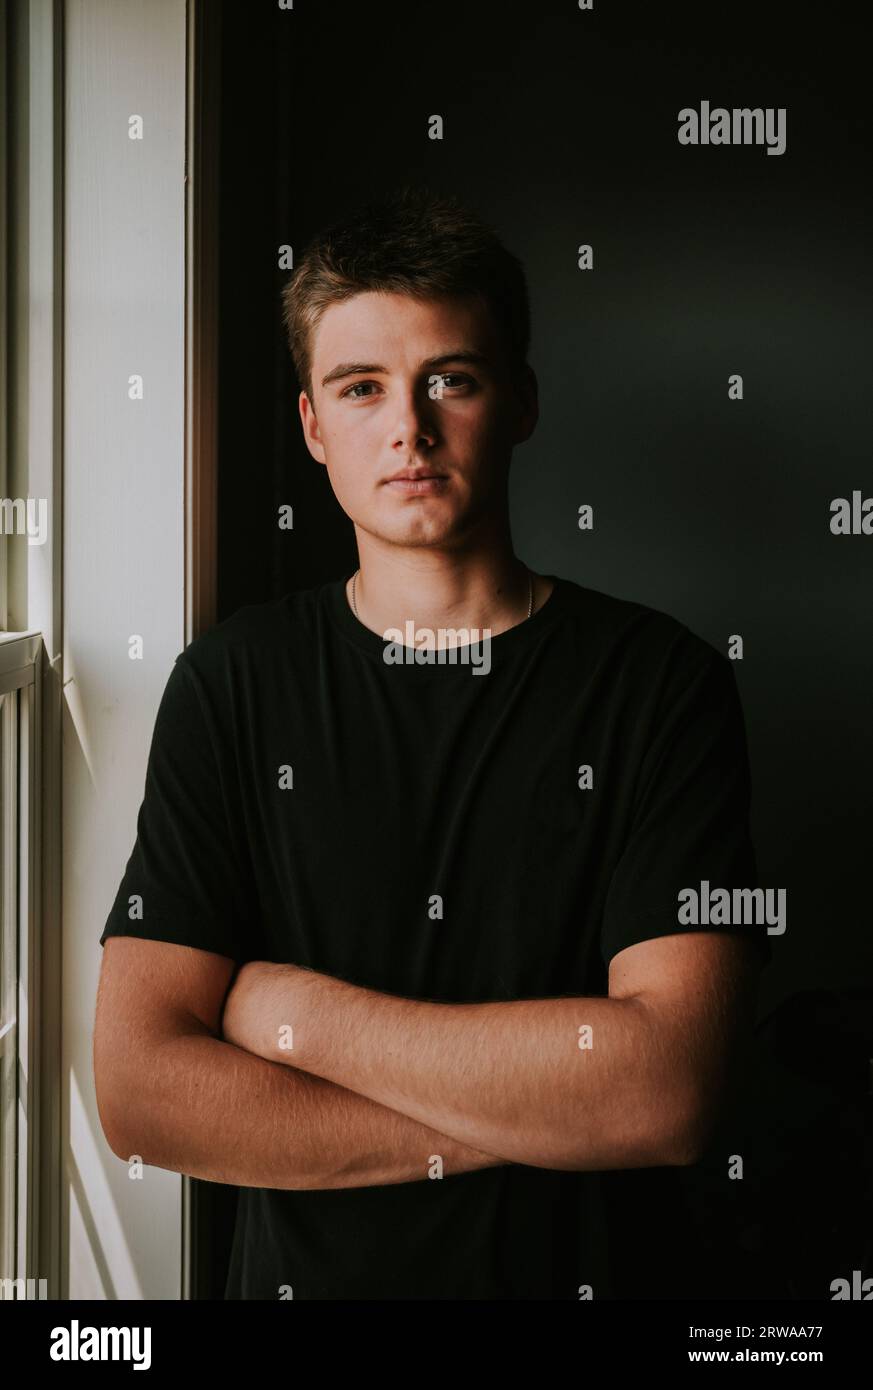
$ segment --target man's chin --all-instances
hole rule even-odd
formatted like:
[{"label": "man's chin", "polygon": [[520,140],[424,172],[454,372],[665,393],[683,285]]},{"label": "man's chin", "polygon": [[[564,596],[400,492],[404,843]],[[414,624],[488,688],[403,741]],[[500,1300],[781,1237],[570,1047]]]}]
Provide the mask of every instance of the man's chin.
[{"label": "man's chin", "polygon": [[468,529],[459,518],[418,517],[401,519],[395,518],[388,521],[384,518],[377,519],[375,523],[366,527],[373,535],[390,544],[410,548],[447,547],[460,543]]}]

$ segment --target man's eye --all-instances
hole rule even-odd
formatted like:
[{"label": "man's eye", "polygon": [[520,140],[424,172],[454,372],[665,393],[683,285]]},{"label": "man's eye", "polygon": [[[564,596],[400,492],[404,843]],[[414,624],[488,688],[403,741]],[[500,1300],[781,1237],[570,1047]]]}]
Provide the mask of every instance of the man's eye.
[{"label": "man's eye", "polygon": [[373,386],[377,383],[364,381],[364,382],[354,383],[341,392],[341,397],[349,397],[355,399],[365,399],[368,397],[357,395],[352,397],[352,393],[363,387]]},{"label": "man's eye", "polygon": [[457,389],[471,383],[471,379],[464,374],[452,373],[442,373],[437,375],[437,380],[441,382],[444,388],[449,389]]},{"label": "man's eye", "polygon": [[[432,386],[439,385],[439,389],[446,390],[453,390],[460,389],[471,384],[471,378],[463,374],[457,373],[438,373],[431,378]],[[377,383],[370,381],[354,383],[343,390],[340,394],[340,398],[348,398],[356,400],[361,400],[369,398],[369,392],[362,394],[365,387],[377,387]]]}]

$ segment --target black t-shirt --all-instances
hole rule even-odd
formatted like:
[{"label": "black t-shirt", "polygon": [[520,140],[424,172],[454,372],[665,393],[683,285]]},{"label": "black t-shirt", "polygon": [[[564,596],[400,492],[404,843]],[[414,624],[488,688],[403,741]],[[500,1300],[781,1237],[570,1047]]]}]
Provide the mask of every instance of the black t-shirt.
[{"label": "black t-shirt", "polygon": [[[156,718],[136,841],[102,936],[129,935],[174,942],[234,958],[296,963],[379,991],[435,1001],[469,1003],[608,993],[608,964],[617,951],[646,939],[704,927],[678,924],[678,893],[687,887],[754,887],[757,872],[748,827],[749,778],[743,719],[732,666],[726,657],[667,614],[560,579],[535,615],[452,662],[385,662],[386,642],[352,615],[342,581],[242,609],[195,640],[175,659]],[[580,1285],[609,1297],[608,1238],[599,1173],[553,1171],[511,1164],[432,1180],[337,1190],[241,1189],[226,1298],[275,1298],[290,1284],[295,1298],[578,1299]],[[727,928],[751,934],[770,959],[765,925]],[[140,895],[144,917],[130,920],[128,902]]]}]

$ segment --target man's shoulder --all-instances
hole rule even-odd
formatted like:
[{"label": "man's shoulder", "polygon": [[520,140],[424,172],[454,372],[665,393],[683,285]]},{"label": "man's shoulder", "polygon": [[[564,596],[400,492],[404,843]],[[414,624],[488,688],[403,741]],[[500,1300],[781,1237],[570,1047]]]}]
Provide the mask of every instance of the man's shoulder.
[{"label": "man's shoulder", "polygon": [[315,632],[326,596],[335,585],[331,583],[286,593],[277,599],[244,604],[227,617],[199,634],[176,659],[205,682],[210,682],[230,667],[241,668],[251,663],[255,668],[269,665],[270,659],[306,645]]},{"label": "man's shoulder", "polygon": [[731,662],[716,646],[693,630],[679,617],[642,600],[622,597],[565,578],[560,581],[564,591],[564,611],[568,618],[574,641],[591,653],[633,668],[639,673],[679,668],[687,674],[697,671],[732,669]]}]

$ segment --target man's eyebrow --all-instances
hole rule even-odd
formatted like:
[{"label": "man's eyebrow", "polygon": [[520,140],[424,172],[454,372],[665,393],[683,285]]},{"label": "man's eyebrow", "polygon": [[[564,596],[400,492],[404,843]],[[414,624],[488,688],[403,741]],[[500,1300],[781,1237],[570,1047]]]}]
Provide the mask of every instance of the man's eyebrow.
[{"label": "man's eyebrow", "polygon": [[[420,365],[420,369],[431,369],[457,362],[486,366],[490,365],[490,360],[485,354],[471,350],[457,350],[423,361]],[[323,377],[321,385],[325,386],[334,381],[353,375],[369,373],[390,374],[390,369],[382,365],[371,363],[359,363],[350,362],[339,364]]]}]

